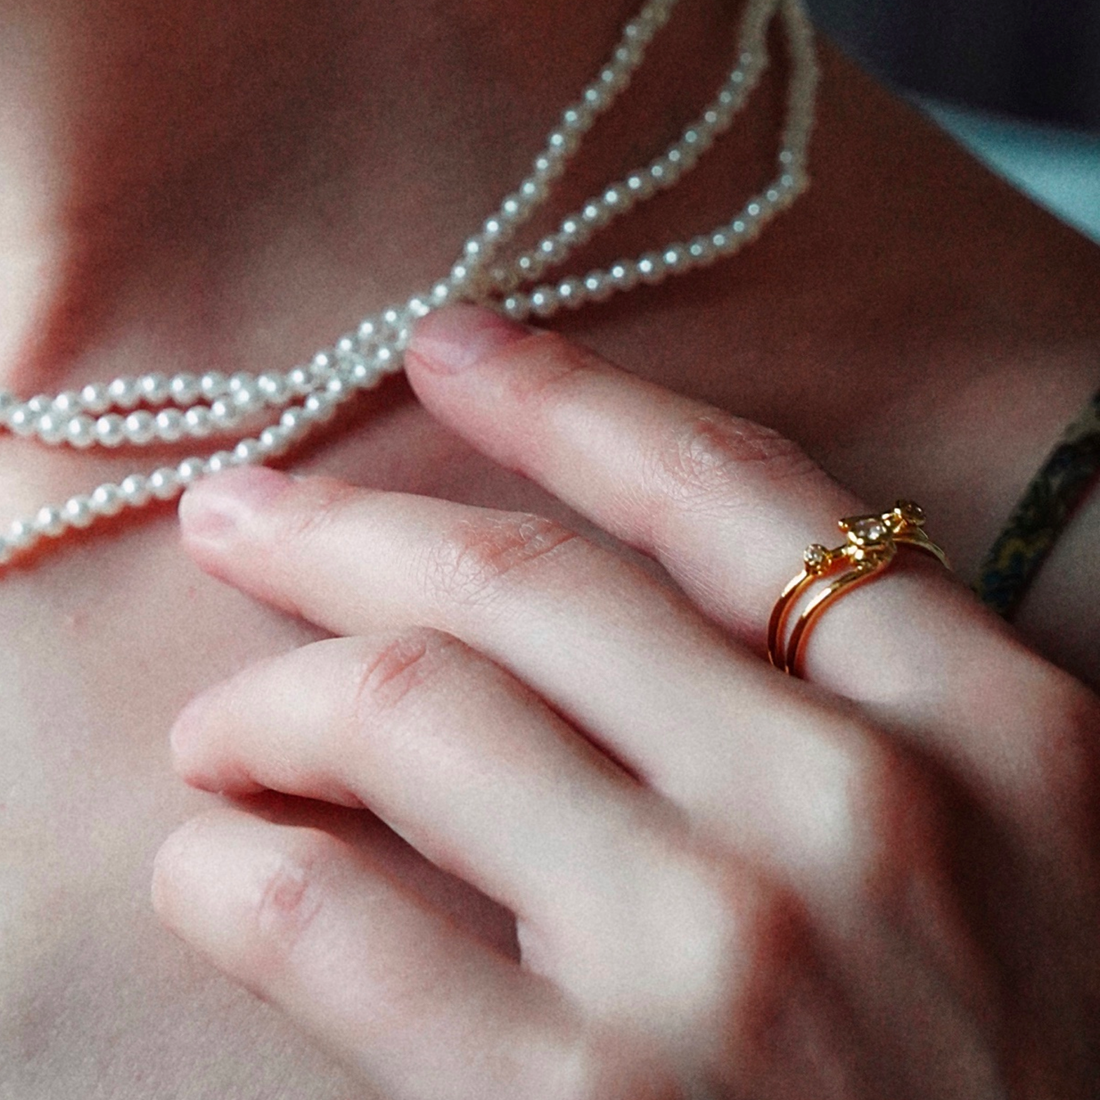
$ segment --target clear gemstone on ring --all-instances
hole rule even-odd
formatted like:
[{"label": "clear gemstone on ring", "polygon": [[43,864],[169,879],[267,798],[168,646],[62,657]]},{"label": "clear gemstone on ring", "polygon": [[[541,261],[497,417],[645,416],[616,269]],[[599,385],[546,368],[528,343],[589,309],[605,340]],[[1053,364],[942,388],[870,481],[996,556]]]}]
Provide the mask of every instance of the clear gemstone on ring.
[{"label": "clear gemstone on ring", "polygon": [[876,515],[870,515],[849,518],[841,521],[842,528],[847,534],[850,541],[858,545],[875,544],[880,543],[887,535],[888,529],[882,518]]},{"label": "clear gemstone on ring", "polygon": [[807,571],[814,573],[819,571],[824,568],[828,561],[828,551],[822,544],[810,544],[804,551],[803,556],[803,561]]}]

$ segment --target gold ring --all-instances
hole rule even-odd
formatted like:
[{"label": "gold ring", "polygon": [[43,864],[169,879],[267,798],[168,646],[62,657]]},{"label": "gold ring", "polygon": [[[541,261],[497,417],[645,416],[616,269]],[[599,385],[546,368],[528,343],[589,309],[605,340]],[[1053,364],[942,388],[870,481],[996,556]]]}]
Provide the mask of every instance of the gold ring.
[{"label": "gold ring", "polygon": [[[767,641],[769,659],[773,665],[792,675],[798,675],[798,664],[807,634],[820,615],[834,600],[886,568],[894,558],[900,545],[908,545],[929,554],[950,570],[947,554],[924,533],[924,513],[918,504],[900,500],[889,512],[844,518],[837,523],[846,540],[841,546],[831,549],[819,544],[812,544],[804,550],[802,571],[785,586],[771,612]],[[811,585],[837,573],[841,573],[810,599],[787,634],[787,622],[796,603]]]}]

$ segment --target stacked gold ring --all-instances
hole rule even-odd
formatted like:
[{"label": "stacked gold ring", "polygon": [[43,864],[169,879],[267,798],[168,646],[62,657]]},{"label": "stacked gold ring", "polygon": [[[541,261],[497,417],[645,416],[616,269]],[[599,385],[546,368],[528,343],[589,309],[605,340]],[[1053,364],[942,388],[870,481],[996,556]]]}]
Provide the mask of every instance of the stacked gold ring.
[{"label": "stacked gold ring", "polygon": [[[769,658],[773,665],[792,675],[797,675],[801,652],[808,632],[825,609],[837,598],[886,568],[893,560],[900,545],[908,545],[933,556],[945,567],[950,568],[946,554],[923,532],[924,514],[920,506],[911,501],[900,501],[888,512],[844,518],[837,522],[846,542],[832,550],[815,543],[806,548],[803,555],[803,570],[786,585],[773,608],[769,621],[767,642]],[[803,609],[788,634],[787,622],[798,601],[811,586],[839,573]]]}]

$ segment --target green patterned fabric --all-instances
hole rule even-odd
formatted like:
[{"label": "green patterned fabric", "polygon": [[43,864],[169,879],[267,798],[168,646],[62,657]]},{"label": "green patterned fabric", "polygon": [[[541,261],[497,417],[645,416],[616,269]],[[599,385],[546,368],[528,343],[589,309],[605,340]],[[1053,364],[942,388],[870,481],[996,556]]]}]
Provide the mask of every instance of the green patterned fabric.
[{"label": "green patterned fabric", "polygon": [[1070,425],[1024,493],[983,563],[974,587],[981,600],[1006,618],[1011,617],[1065,525],[1100,471],[1100,395],[1099,391],[1086,407],[1081,416]]}]

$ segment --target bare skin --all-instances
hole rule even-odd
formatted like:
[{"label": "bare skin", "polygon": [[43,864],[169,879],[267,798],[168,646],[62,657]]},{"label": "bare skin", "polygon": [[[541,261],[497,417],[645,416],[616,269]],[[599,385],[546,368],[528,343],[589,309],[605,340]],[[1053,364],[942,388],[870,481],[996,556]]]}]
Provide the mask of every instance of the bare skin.
[{"label": "bare skin", "polygon": [[[523,168],[557,110],[588,74],[632,5],[589,6],[592,25],[565,35],[553,4],[517,21],[488,1],[458,6],[419,3],[382,15],[242,4],[215,23],[197,2],[158,22],[156,5],[132,3],[95,15],[76,5],[5,5],[0,37],[0,145],[3,176],[0,376],[23,392],[147,369],[253,368],[300,359],[368,310],[430,281]],[[963,576],[969,576],[1022,486],[1100,379],[1100,260],[1096,251],[1006,189],[829,52],[810,194],[747,253],[722,268],[570,317],[567,332],[641,375],[782,430],[865,500],[920,499]],[[358,1087],[273,1011],[229,983],[158,927],[146,901],[153,853],[174,827],[214,800],[184,787],[170,769],[165,734],[186,699],[249,663],[317,636],[317,631],[208,579],[179,551],[175,520],[169,514],[65,547],[0,583],[6,637],[0,676],[7,692],[2,725],[0,1043],[0,1096],[342,1097]],[[297,464],[365,484],[565,517],[551,497],[494,466],[428,417],[399,382],[370,400],[343,433]],[[692,0],[655,53],[651,73],[583,170],[588,180],[662,139],[705,98],[727,55],[729,11]],[[1099,508],[1094,498],[1059,547],[1020,618],[1023,635],[1095,687]],[[610,253],[719,220],[761,176],[776,133],[779,83],[770,83],[711,165],[607,246]],[[6,518],[130,464],[40,451],[0,439],[0,505]],[[267,811],[352,834],[371,831],[384,851],[496,942],[511,942],[511,922],[500,910],[424,867],[361,815],[280,801]],[[696,59],[689,76],[661,81],[682,51]],[[502,73],[499,83],[471,80],[465,66]]]}]

